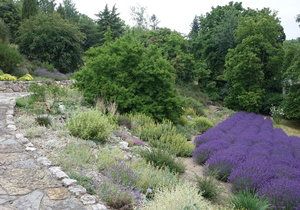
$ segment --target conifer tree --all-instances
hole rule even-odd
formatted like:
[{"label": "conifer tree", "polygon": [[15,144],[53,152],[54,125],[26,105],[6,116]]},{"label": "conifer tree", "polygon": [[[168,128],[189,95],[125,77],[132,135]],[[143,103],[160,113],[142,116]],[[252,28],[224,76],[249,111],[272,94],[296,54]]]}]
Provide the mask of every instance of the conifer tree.
[{"label": "conifer tree", "polygon": [[99,40],[100,44],[103,44],[105,41],[105,35],[107,31],[111,30],[111,38],[114,39],[119,37],[123,34],[125,25],[123,20],[119,17],[119,12],[118,14],[117,9],[114,5],[112,9],[113,10],[109,10],[108,5],[106,5],[103,11],[99,12],[97,15],[98,19],[97,21],[99,33]]},{"label": "conifer tree", "polygon": [[38,12],[38,4],[37,0],[25,0],[23,1],[22,12],[22,17],[23,19],[27,19],[31,17],[31,16],[35,16]]}]

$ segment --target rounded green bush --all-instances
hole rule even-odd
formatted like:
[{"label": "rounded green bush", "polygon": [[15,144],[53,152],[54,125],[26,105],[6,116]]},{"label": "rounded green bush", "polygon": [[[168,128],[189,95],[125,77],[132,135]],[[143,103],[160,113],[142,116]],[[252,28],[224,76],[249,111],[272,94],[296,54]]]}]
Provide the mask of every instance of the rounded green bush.
[{"label": "rounded green bush", "polygon": [[192,126],[197,132],[202,133],[209,129],[209,128],[213,127],[213,124],[208,118],[204,117],[196,117],[192,122]]},{"label": "rounded green bush", "polygon": [[80,138],[85,139],[93,140],[101,142],[105,142],[106,140],[112,132],[114,127],[110,119],[106,116],[100,112],[96,110],[89,110],[84,112],[80,112],[76,114],[71,118],[67,124],[67,126],[71,134],[72,135]]},{"label": "rounded green bush", "polygon": [[3,43],[0,42],[0,69],[2,69],[4,73],[12,73],[15,69],[22,61],[22,57],[20,53],[19,53],[17,49],[7,44]]}]

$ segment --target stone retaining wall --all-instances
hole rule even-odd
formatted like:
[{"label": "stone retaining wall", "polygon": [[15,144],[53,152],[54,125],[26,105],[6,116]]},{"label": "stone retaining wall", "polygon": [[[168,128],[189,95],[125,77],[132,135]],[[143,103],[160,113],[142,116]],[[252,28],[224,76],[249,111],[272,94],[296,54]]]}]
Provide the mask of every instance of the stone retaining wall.
[{"label": "stone retaining wall", "polygon": [[72,85],[74,81],[70,80],[65,80],[63,81],[0,81],[0,93],[4,93],[23,92],[29,92],[29,88],[31,84],[35,83],[36,84],[51,84],[58,85],[62,87],[67,87]]}]

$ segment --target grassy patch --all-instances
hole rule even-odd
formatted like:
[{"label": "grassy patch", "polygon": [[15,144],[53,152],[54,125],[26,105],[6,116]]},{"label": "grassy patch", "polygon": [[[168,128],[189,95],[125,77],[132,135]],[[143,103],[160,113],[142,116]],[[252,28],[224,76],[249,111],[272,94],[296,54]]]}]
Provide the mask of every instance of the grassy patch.
[{"label": "grassy patch", "polygon": [[202,196],[207,199],[213,201],[214,201],[218,198],[220,191],[219,187],[218,187],[216,182],[213,178],[209,177],[197,177],[197,186],[200,191]]},{"label": "grassy patch", "polygon": [[86,189],[88,193],[94,195],[92,194],[96,194],[96,189],[94,185],[93,184],[93,180],[90,178],[86,176],[81,175],[75,172],[70,172],[69,175],[71,179],[73,179],[77,180],[77,183],[85,188],[86,188]]},{"label": "grassy patch", "polygon": [[231,201],[234,207],[234,209],[243,210],[265,210],[269,208],[270,207],[268,201],[264,199],[261,199],[249,192],[241,192],[237,194],[231,199]]},{"label": "grassy patch", "polygon": [[180,173],[184,173],[185,169],[184,165],[180,162],[175,160],[176,159],[169,154],[168,153],[158,149],[153,149],[151,150],[144,150],[140,151],[141,156],[149,163],[159,168],[165,168],[167,167],[171,172]]}]

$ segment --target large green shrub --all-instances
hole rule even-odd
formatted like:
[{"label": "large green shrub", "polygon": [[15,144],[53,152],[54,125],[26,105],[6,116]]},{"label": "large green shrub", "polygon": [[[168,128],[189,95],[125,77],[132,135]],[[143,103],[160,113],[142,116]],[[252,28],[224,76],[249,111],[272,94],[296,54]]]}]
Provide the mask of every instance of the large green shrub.
[{"label": "large green shrub", "polygon": [[22,57],[16,48],[9,46],[11,45],[5,44],[0,42],[0,69],[3,70],[4,73],[12,73],[15,68],[21,63],[22,59]]},{"label": "large green shrub", "polygon": [[21,52],[27,56],[31,60],[37,60],[50,63],[56,68],[63,72],[72,72],[79,68],[82,63],[81,55],[82,53],[82,49],[81,45],[83,41],[84,36],[76,26],[63,19],[58,14],[48,14],[40,13],[40,14],[25,20],[20,27],[19,32],[19,36],[17,40]]},{"label": "large green shrub", "polygon": [[296,40],[292,41],[288,41],[284,43],[284,46],[285,56],[283,64],[284,80],[285,85],[286,93],[283,97],[282,106],[286,118],[291,119],[300,120],[300,64],[300,40]]},{"label": "large green shrub", "polygon": [[67,125],[68,128],[70,132],[73,136],[76,136],[83,139],[96,140],[96,141],[105,142],[113,130],[113,126],[110,119],[97,110],[89,110],[84,112],[80,112],[74,115],[69,121]]},{"label": "large green shrub", "polygon": [[0,42],[7,42],[9,38],[9,30],[7,26],[4,21],[0,18]]},{"label": "large green shrub", "polygon": [[163,58],[157,47],[151,46],[145,48],[143,45],[130,36],[124,36],[114,42],[106,43],[104,46],[90,49],[87,53],[86,64],[75,76],[77,87],[82,90],[88,101],[95,102],[96,97],[101,97],[109,101],[116,101],[120,112],[140,112],[148,114],[158,120],[165,118],[175,121],[178,119],[181,113],[181,104],[174,87],[175,81],[174,70],[168,61]]}]

